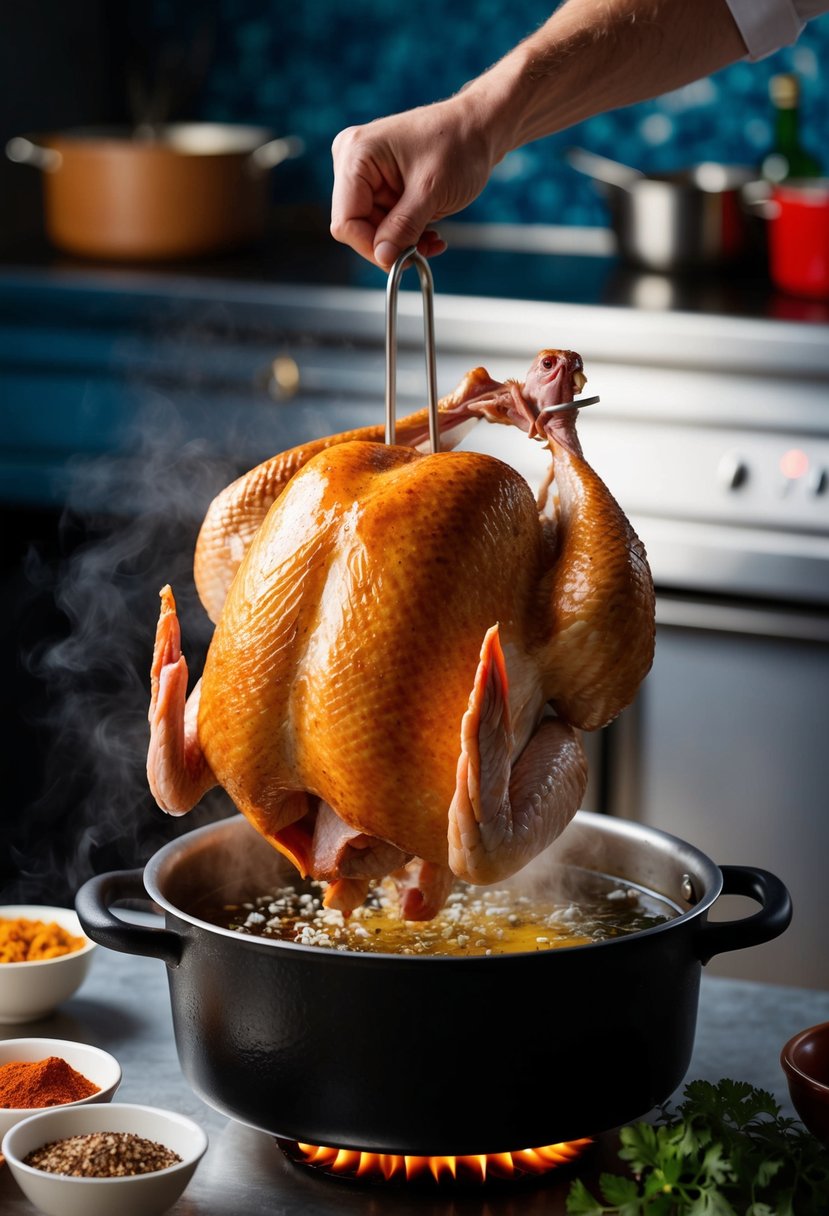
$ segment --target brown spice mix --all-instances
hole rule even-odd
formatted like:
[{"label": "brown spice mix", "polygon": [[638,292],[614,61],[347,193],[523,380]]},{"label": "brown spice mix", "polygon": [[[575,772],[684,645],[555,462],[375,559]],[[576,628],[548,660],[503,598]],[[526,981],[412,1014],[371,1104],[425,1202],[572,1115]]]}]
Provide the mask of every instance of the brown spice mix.
[{"label": "brown spice mix", "polygon": [[31,1152],[24,1159],[25,1164],[47,1172],[75,1177],[89,1177],[106,1178],[131,1176],[153,1172],[180,1163],[182,1159],[177,1153],[163,1145],[132,1133],[102,1131],[69,1137],[61,1140],[50,1142]]}]

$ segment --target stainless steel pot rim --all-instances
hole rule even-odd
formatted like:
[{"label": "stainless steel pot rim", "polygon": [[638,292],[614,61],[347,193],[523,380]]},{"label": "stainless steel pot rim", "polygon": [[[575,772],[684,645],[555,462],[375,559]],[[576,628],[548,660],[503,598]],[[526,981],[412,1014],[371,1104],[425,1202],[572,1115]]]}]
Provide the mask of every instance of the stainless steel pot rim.
[{"label": "stainless steel pot rim", "polygon": [[757,176],[756,170],[748,166],[715,162],[700,162],[678,172],[648,175],[644,180],[685,187],[705,193],[718,194],[737,190],[756,180]]},{"label": "stainless steel pot rim", "polygon": [[[551,966],[551,959],[610,949],[619,950],[678,927],[699,916],[712,906],[722,891],[723,878],[718,866],[709,857],[694,846],[662,830],[593,812],[579,811],[573,822],[582,826],[598,828],[624,839],[662,847],[679,853],[688,872],[704,883],[704,890],[695,897],[692,907],[663,923],[622,937],[546,951],[515,952],[472,957],[407,955],[397,952],[361,952],[246,935],[205,921],[174,904],[161,890],[162,873],[177,856],[223,830],[233,830],[234,825],[246,822],[241,815],[196,829],[162,847],[147,863],[144,870],[144,885],[150,899],[167,914],[200,930],[234,941],[245,949],[285,951],[307,957],[343,960],[353,967],[355,960],[367,966],[443,965],[451,967],[527,965]],[[675,902],[660,892],[653,893],[670,903]],[[644,883],[630,882],[644,890]]]}]

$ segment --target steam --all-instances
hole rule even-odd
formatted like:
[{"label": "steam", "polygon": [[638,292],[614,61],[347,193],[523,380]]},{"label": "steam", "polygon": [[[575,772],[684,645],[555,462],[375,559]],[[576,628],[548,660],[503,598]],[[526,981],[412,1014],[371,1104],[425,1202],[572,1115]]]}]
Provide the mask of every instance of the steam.
[{"label": "steam", "polygon": [[193,550],[201,518],[212,496],[240,471],[209,453],[204,442],[187,441],[174,405],[162,395],[144,392],[124,456],[74,460],[71,469],[71,486],[60,526],[62,556],[56,563],[31,549],[24,568],[35,599],[50,596],[63,623],[59,634],[28,640],[19,659],[42,687],[43,713],[29,725],[47,742],[40,771],[30,774],[35,799],[17,827],[11,855],[17,874],[0,895],[5,902],[72,903],[76,889],[92,874],[142,864],[155,849],[174,835],[226,814],[232,807],[221,791],[182,821],[170,819],[157,809],[148,790],[145,768],[148,735],[149,674],[160,587],[168,580],[176,590],[192,684],[198,678],[212,630],[195,592],[192,573]]}]

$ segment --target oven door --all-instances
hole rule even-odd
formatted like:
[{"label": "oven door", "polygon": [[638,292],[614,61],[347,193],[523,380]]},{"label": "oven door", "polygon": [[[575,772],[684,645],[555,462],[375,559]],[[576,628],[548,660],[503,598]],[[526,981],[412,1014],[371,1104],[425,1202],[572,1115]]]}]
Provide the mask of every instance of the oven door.
[{"label": "oven door", "polygon": [[[698,846],[718,863],[752,864],[775,872],[791,890],[794,908],[793,925],[776,941],[752,951],[731,953],[709,965],[714,974],[829,989],[829,808],[826,789],[829,772],[829,613],[660,593],[657,602],[657,637],[655,663],[632,707],[604,733],[601,794],[609,811],[668,831]],[[724,901],[722,915],[738,910]]]}]

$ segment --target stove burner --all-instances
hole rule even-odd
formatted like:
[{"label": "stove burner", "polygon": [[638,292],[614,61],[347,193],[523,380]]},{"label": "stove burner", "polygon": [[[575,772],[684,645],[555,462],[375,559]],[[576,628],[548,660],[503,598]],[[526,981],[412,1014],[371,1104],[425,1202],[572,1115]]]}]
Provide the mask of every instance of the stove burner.
[{"label": "stove burner", "polygon": [[427,1156],[386,1154],[326,1146],[316,1146],[277,1137],[277,1143],[289,1161],[296,1165],[342,1181],[372,1185],[385,1185],[459,1187],[509,1183],[532,1177],[539,1177],[575,1161],[593,1142],[587,1138],[530,1149],[461,1156]]}]

